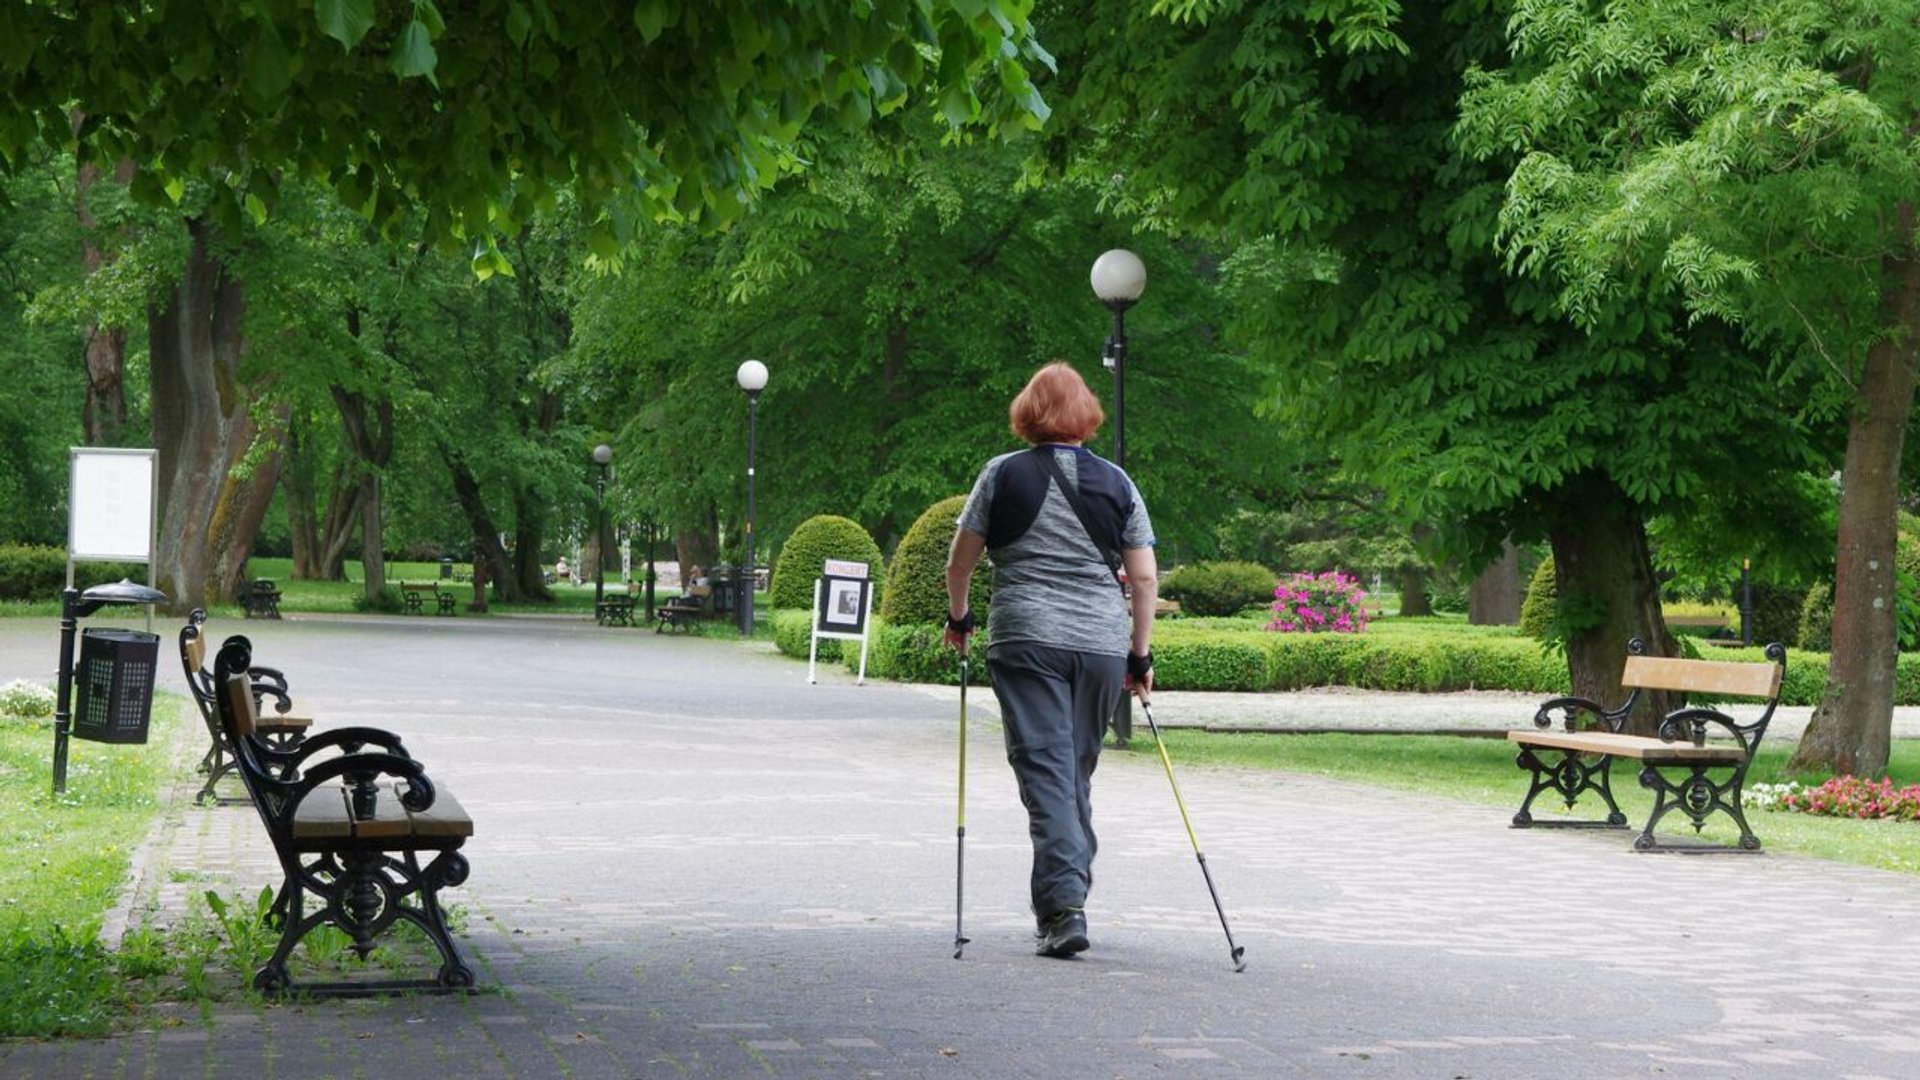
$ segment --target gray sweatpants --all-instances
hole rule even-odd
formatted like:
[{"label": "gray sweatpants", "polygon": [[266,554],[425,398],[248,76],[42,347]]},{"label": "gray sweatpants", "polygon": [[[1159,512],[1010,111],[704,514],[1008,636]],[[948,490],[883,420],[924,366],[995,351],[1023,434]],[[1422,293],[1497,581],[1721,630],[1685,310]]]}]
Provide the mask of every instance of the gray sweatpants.
[{"label": "gray sweatpants", "polygon": [[1034,851],[1030,885],[1033,910],[1043,920],[1064,909],[1084,907],[1091,880],[1091,867],[1097,848],[1090,801],[1090,779],[1098,763],[1102,736],[1123,691],[1125,658],[1052,648],[1025,641],[992,644],[987,655],[995,693],[1001,707],[1008,755],[1029,820],[1029,829]]}]

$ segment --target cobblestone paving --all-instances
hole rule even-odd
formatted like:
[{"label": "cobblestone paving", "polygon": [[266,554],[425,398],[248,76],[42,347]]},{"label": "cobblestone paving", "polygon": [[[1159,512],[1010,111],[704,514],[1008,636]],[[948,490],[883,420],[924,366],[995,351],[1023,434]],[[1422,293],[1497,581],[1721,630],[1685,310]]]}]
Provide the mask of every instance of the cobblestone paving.
[{"label": "cobblestone paving", "polygon": [[[476,816],[472,880],[446,895],[469,914],[465,939],[484,984],[478,995],[153,1012],[113,1039],[0,1044],[0,1077],[140,1077],[1323,1077],[1912,1077],[1920,1044],[1920,892],[1911,878],[1785,856],[1636,856],[1625,833],[1514,832],[1501,811],[1293,776],[1182,767],[1180,782],[1249,968],[1237,976],[1156,757],[1109,753],[1095,782],[1102,847],[1090,910],[1095,948],[1074,963],[1033,958],[1025,901],[1026,836],[984,692],[972,694],[965,959],[952,960],[955,784],[953,695],[832,678],[808,688],[803,666],[734,644],[541,624],[384,620],[248,625],[262,661],[286,668],[319,723],[390,725]],[[177,798],[144,853],[127,912],[135,923],[174,920],[200,889],[249,893],[275,880],[271,855],[248,807],[200,808]],[[0,680],[20,661],[0,634]],[[1166,723],[1181,706],[1170,693],[1155,712]]]}]

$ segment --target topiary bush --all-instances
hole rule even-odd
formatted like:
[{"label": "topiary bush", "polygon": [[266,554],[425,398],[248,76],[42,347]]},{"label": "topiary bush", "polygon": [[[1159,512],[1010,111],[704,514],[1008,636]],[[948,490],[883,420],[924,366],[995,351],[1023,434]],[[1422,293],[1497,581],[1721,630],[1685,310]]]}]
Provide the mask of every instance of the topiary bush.
[{"label": "topiary bush", "polygon": [[1552,633],[1557,597],[1557,585],[1553,558],[1549,555],[1541,560],[1532,578],[1522,604],[1519,624],[1522,633],[1537,640],[1546,640]]},{"label": "topiary bush", "polygon": [[[886,622],[896,626],[933,623],[943,625],[949,613],[944,574],[949,551],[966,496],[953,496],[935,503],[917,518],[903,538],[888,569],[886,586],[880,612]],[[983,565],[976,568],[969,585],[969,600],[979,626],[984,629],[989,601],[989,576]]]},{"label": "topiary bush", "polygon": [[1798,633],[1808,590],[1805,586],[1784,585],[1767,582],[1752,582],[1750,616],[1752,623],[1751,641],[1757,646],[1776,641],[1793,647],[1798,641]]},{"label": "topiary bush", "polygon": [[772,607],[811,610],[814,600],[815,583],[827,558],[865,562],[876,585],[882,578],[882,557],[877,544],[864,528],[851,519],[834,515],[818,515],[801,522],[781,547],[770,584],[769,601]]},{"label": "topiary bush", "polygon": [[[899,625],[878,621],[871,627],[867,665],[867,677],[910,682],[958,685],[960,672],[959,655],[944,644],[944,614],[940,624],[922,623]],[[969,683],[977,687],[990,685],[986,656],[988,635],[983,628],[969,637]],[[857,671],[860,658],[858,644],[851,641],[843,654],[843,662],[849,671]]]},{"label": "topiary bush", "polygon": [[1249,562],[1220,561],[1194,563],[1179,567],[1161,577],[1158,595],[1178,601],[1184,614],[1203,616],[1232,616],[1250,607],[1267,607],[1273,603],[1278,575],[1264,566]]},{"label": "topiary bush", "polygon": [[1801,609],[1796,640],[1798,649],[1822,652],[1830,652],[1832,645],[1833,602],[1831,585],[1823,581],[1809,587]]}]

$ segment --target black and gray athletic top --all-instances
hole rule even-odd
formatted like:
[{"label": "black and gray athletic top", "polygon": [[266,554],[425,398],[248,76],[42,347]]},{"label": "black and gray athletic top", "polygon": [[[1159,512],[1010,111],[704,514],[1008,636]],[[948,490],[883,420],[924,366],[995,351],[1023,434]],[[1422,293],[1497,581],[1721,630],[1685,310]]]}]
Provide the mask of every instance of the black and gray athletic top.
[{"label": "black and gray athletic top", "polygon": [[[994,567],[988,629],[993,642],[1030,641],[1053,647],[1104,655],[1125,655],[1130,647],[1132,617],[1109,568],[1044,465],[1026,450],[995,456],[981,471],[958,520],[958,526],[984,538]],[[1063,473],[1078,488],[1095,523],[1117,550],[1151,547],[1156,543],[1146,508],[1130,478],[1121,469],[1084,448],[1048,444]]]}]

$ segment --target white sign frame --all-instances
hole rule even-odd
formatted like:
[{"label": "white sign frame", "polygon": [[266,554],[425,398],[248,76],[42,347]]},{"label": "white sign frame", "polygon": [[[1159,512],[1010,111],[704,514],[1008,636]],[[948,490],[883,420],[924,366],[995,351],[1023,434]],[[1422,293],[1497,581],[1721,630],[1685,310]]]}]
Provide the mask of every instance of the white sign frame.
[{"label": "white sign frame", "polygon": [[[818,647],[820,639],[859,640],[861,651],[856,685],[863,685],[868,656],[873,592],[873,582],[865,577],[843,577],[835,575],[817,577],[810,623],[808,683],[817,684],[816,674]],[[836,623],[848,625],[847,614],[852,614],[852,630],[837,630],[826,628]],[[844,602],[851,597],[857,597],[854,612],[844,612]],[[834,598],[829,608],[829,597]]]},{"label": "white sign frame", "polygon": [[148,584],[152,585],[157,511],[157,451],[150,449],[70,447],[70,474],[67,585],[74,585],[74,564],[83,561],[142,562],[148,566]]}]

